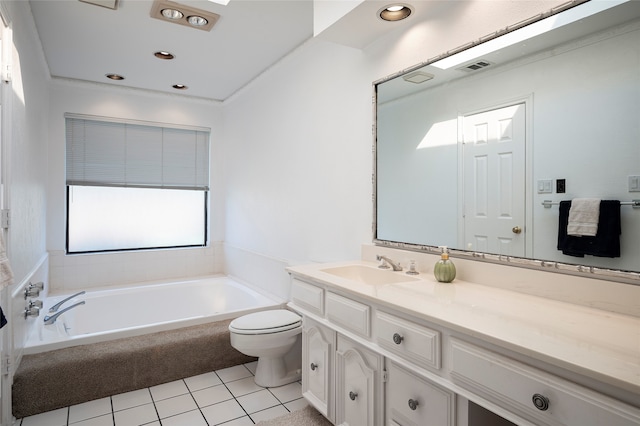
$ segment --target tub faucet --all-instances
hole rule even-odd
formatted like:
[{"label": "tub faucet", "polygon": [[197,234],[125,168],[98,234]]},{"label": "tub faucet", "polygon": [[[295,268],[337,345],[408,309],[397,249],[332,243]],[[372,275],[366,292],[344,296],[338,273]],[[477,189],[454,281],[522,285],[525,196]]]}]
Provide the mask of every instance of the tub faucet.
[{"label": "tub faucet", "polygon": [[377,255],[376,257],[378,261],[383,261],[383,263],[378,267],[380,268],[387,269],[390,265],[394,272],[395,271],[401,271],[404,269],[400,266],[399,262],[397,263],[393,261],[389,258],[385,256],[381,255]]},{"label": "tub faucet", "polygon": [[52,306],[49,310],[50,313],[55,313],[60,307],[63,304],[69,300],[80,295],[85,294],[85,291],[82,291],[68,297],[63,300]]},{"label": "tub faucet", "polygon": [[84,305],[86,301],[81,301],[79,302],[74,304],[50,316],[45,316],[44,320],[44,324],[47,325],[54,324],[58,317],[62,314],[80,305]]}]

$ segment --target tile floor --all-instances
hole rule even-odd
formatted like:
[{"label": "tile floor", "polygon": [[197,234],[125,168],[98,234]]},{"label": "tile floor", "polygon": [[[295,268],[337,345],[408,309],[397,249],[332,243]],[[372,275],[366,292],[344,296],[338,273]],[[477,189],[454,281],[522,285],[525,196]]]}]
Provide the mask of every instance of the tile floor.
[{"label": "tile floor", "polygon": [[182,426],[211,426],[215,425],[234,426],[252,425],[260,421],[270,419],[303,408],[307,405],[301,394],[301,384],[297,382],[284,386],[272,388],[263,388],[256,385],[253,380],[256,362],[224,369],[148,388],[116,395],[16,420],[17,426]]}]

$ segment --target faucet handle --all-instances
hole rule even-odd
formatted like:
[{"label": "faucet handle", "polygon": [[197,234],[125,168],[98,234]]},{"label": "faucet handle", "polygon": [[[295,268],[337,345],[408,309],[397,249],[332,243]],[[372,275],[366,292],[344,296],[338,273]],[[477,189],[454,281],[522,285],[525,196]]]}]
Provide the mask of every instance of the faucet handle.
[{"label": "faucet handle", "polygon": [[38,317],[41,309],[36,306],[28,306],[30,307],[25,307],[24,314],[24,318],[26,319],[29,317]]}]

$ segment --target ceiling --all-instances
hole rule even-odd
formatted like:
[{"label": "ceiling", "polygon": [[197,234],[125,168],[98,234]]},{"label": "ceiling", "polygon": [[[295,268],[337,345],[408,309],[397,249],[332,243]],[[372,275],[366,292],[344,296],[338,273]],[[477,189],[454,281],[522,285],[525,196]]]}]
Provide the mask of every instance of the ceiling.
[{"label": "ceiling", "polygon": [[[223,101],[280,59],[313,36],[313,2],[309,0],[282,1],[262,0],[231,0],[226,6],[204,0],[179,0],[179,4],[219,14],[220,18],[209,32],[149,17],[154,0],[118,0],[116,10],[76,0],[29,0],[32,12],[51,76],[117,85]],[[155,51],[167,51],[176,56],[174,60],[162,60],[154,56]],[[105,75],[114,72],[126,78],[120,81],[109,80]],[[173,84],[184,84],[188,89],[179,91],[173,88]]]},{"label": "ceiling", "polygon": [[[209,32],[152,18],[153,0],[29,0],[50,73],[52,77],[89,81],[184,95],[219,101],[224,101],[279,60],[314,36],[314,0],[230,0],[226,6],[213,2],[223,0],[178,0],[172,3],[215,13],[221,16]],[[392,0],[352,0],[352,5],[316,36],[326,40],[361,49],[380,37],[405,25],[405,21],[389,23],[377,18],[377,11],[393,2]],[[446,2],[432,0],[422,1],[420,7],[416,7],[407,23],[421,20],[430,14],[432,19],[446,12]],[[176,56],[173,60],[160,60],[153,55],[158,51],[167,51]],[[339,3],[321,2],[318,7],[345,9]],[[110,73],[122,75],[126,79],[112,82],[105,75]],[[115,3],[115,10],[91,3]],[[177,84],[187,85],[187,89],[178,91],[171,86]]]}]

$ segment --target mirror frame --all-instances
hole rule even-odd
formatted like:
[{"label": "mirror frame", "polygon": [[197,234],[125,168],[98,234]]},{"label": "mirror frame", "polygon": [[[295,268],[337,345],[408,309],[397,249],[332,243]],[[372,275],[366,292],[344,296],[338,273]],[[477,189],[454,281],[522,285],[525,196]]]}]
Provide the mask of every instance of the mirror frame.
[{"label": "mirror frame", "polygon": [[[399,71],[377,80],[372,83],[373,90],[372,99],[373,121],[372,131],[373,135],[373,172],[372,176],[373,194],[373,218],[372,229],[374,245],[391,248],[440,255],[441,249],[436,246],[385,240],[379,239],[377,233],[377,115],[378,85],[416,70],[501,36],[557,14],[591,0],[572,0],[555,8],[537,15],[513,25],[499,30],[420,63]],[[449,249],[451,257],[544,271],[590,278],[640,285],[640,272],[620,270],[590,266],[548,260],[544,260],[455,249]]]}]

